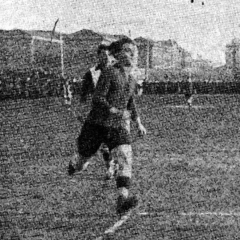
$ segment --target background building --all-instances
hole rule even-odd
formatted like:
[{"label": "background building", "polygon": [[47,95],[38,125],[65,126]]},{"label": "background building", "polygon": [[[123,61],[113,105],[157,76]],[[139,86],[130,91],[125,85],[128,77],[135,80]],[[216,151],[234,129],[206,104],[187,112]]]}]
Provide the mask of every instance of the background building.
[{"label": "background building", "polygon": [[240,39],[236,39],[236,38],[232,40],[231,43],[226,45],[225,55],[226,61],[226,67],[231,70],[233,77],[234,75],[235,80],[240,78]]}]

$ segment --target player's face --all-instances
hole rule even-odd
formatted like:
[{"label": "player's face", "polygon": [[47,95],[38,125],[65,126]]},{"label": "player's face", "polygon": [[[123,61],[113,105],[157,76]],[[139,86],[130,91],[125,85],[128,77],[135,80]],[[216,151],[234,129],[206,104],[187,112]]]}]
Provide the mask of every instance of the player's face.
[{"label": "player's face", "polygon": [[128,67],[133,66],[134,66],[134,61],[136,57],[136,49],[135,45],[127,43],[123,45],[122,49],[118,55],[118,59],[121,65]]},{"label": "player's face", "polygon": [[108,64],[109,58],[109,52],[106,50],[102,50],[98,56],[99,60],[99,63],[104,66],[106,66]]},{"label": "player's face", "polygon": [[137,82],[136,91],[136,95],[141,96],[143,92],[143,81],[139,81]]}]

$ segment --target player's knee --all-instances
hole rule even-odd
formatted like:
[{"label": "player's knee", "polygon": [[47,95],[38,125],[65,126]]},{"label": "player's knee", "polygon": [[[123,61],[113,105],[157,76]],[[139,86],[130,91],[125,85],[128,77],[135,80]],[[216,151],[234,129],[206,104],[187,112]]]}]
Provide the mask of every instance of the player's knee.
[{"label": "player's knee", "polygon": [[131,145],[121,145],[120,147],[120,151],[122,154],[124,158],[127,162],[127,163],[131,165],[132,163],[132,158],[133,156],[132,149]]},{"label": "player's knee", "polygon": [[131,145],[125,144],[126,145],[121,145],[116,148],[112,150],[112,153],[113,157],[118,159],[119,161],[119,162],[123,163],[132,164],[132,158],[133,154],[132,153],[132,149]]}]

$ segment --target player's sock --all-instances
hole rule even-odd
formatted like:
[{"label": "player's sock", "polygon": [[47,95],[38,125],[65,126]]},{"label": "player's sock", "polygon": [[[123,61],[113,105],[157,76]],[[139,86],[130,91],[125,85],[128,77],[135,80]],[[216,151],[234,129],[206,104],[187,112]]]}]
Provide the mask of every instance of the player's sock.
[{"label": "player's sock", "polygon": [[117,186],[119,193],[119,195],[117,201],[117,214],[122,214],[137,206],[138,201],[136,197],[137,196],[129,196],[129,190],[128,190],[130,186],[130,178],[125,176],[118,176],[116,180]]},{"label": "player's sock", "polygon": [[136,196],[133,196],[126,198],[122,196],[119,196],[117,200],[117,214],[121,214],[120,215],[124,214],[133,208],[137,206],[138,202],[138,200]]}]

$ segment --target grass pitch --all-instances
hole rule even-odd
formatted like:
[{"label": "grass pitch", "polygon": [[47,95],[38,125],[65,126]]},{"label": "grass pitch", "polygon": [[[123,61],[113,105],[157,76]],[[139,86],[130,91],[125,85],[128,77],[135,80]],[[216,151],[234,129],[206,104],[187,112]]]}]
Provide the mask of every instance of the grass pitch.
[{"label": "grass pitch", "polygon": [[[239,238],[240,203],[239,176],[240,169],[239,144],[240,95],[215,95],[195,96],[193,109],[177,106],[185,106],[184,97],[176,95],[156,96],[158,95],[142,96],[138,101],[143,123],[148,131],[147,137],[139,138],[133,124],[133,148],[135,156],[134,163],[132,192],[138,195],[141,202],[137,214],[133,214],[124,225],[122,225],[110,239],[185,239],[217,239],[230,240]],[[105,167],[100,154],[96,155],[87,171],[72,177],[68,176],[66,170],[69,160],[75,149],[75,140],[82,126],[73,115],[62,103],[62,99],[52,98],[50,99],[5,101],[0,103],[0,115],[3,123],[0,134],[1,173],[0,206],[0,239],[29,239],[33,240],[44,239],[95,239],[118,220],[115,211],[116,188],[114,181],[105,182],[104,177]],[[80,116],[85,111],[76,98],[73,107]]]}]

